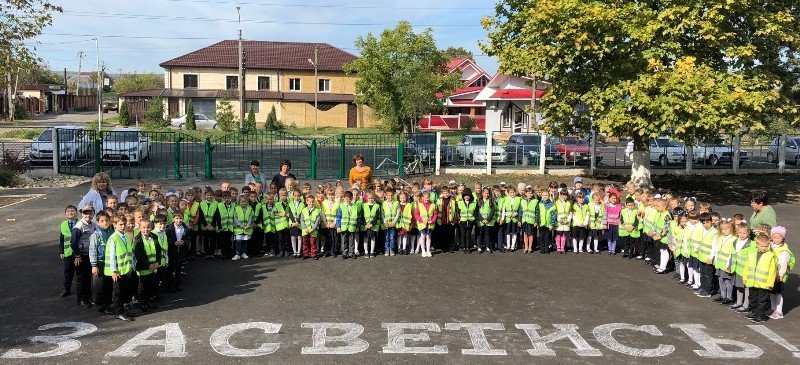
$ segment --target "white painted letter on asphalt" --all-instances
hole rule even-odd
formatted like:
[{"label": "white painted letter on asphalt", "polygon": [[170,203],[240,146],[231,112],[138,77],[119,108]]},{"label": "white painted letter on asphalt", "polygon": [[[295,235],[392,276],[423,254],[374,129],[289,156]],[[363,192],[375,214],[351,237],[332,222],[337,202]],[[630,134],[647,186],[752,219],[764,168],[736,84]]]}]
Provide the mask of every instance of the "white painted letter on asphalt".
[{"label": "white painted letter on asphalt", "polygon": [[281,324],[277,324],[264,322],[249,322],[227,325],[216,330],[210,337],[210,344],[213,350],[221,355],[235,357],[250,357],[261,356],[271,354],[277,351],[280,345],[279,343],[263,343],[259,348],[251,349],[243,349],[235,347],[230,343],[230,338],[236,333],[250,329],[258,329],[262,330],[264,334],[277,334],[281,328]]},{"label": "white painted letter on asphalt", "polygon": [[[670,324],[671,327],[680,329],[687,334],[689,338],[701,345],[706,350],[694,350],[699,356],[709,358],[758,358],[763,354],[763,350],[756,346],[745,342],[735,340],[720,338],[712,338],[709,334],[705,332],[706,327],[701,324]],[[724,345],[730,347],[736,347],[740,349],[739,351],[727,351],[719,345]]]},{"label": "white painted letter on asphalt", "polygon": [[538,334],[537,330],[542,328],[536,324],[515,324],[516,328],[524,331],[531,341],[533,348],[526,351],[532,356],[556,356],[555,352],[545,346],[549,343],[564,339],[569,339],[575,346],[574,352],[580,356],[602,356],[601,352],[593,347],[577,332],[578,326],[574,324],[553,324],[558,330],[543,337]]},{"label": "white painted letter on asphalt", "polygon": [[[150,328],[137,335],[115,350],[106,354],[107,357],[136,357],[141,353],[136,349],[142,346],[154,346],[163,347],[164,350],[157,353],[157,357],[184,357],[187,355],[186,348],[186,339],[180,328],[179,323],[166,323],[164,325]],[[160,332],[164,332],[164,339],[149,339]]]},{"label": "white painted letter on asphalt", "polygon": [[407,347],[405,341],[411,341],[417,342],[424,341],[429,341],[430,337],[427,332],[415,333],[405,333],[405,330],[416,330],[432,332],[441,332],[439,325],[435,323],[383,323],[382,327],[387,329],[388,337],[387,345],[383,346],[383,353],[427,354],[445,354],[449,352],[447,346],[438,345],[426,347]]},{"label": "white painted letter on asphalt", "polygon": [[484,332],[484,329],[496,330],[504,330],[504,325],[500,323],[445,323],[445,330],[454,330],[467,329],[473,348],[471,349],[462,349],[461,353],[465,355],[508,355],[505,349],[492,349],[488,341]]},{"label": "white painted letter on asphalt", "polygon": [[748,325],[748,327],[759,333],[763,335],[770,340],[792,352],[794,357],[800,358],[800,349],[793,345],[787,340],[765,326],[763,325]]},{"label": "white painted letter on asphalt", "polygon": [[75,339],[97,331],[97,327],[91,324],[82,322],[64,322],[60,323],[47,324],[39,327],[39,332],[57,328],[64,328],[73,329],[75,332],[61,335],[56,335],[34,336],[29,339],[32,344],[41,344],[56,345],[57,347],[51,350],[33,353],[24,351],[21,349],[10,349],[1,356],[3,358],[13,358],[17,359],[28,358],[41,358],[65,355],[81,348],[81,342]]},{"label": "white painted letter on asphalt", "polygon": [[[363,333],[364,329],[362,325],[354,323],[302,323],[300,327],[312,329],[312,347],[302,347],[301,354],[319,354],[338,355],[353,354],[363,352],[369,347],[369,343],[358,337]],[[327,335],[328,329],[336,329],[345,332],[340,335]],[[328,347],[327,343],[336,342],[344,343],[344,346]]]},{"label": "white painted letter on asphalt", "polygon": [[596,326],[593,330],[593,334],[600,343],[611,350],[632,356],[639,357],[659,357],[668,355],[674,351],[675,347],[671,345],[666,345],[660,344],[656,349],[641,349],[628,346],[621,343],[613,337],[613,332],[617,330],[627,330],[644,332],[654,336],[660,336],[664,335],[653,325],[644,325],[640,326],[622,323],[613,323]]}]

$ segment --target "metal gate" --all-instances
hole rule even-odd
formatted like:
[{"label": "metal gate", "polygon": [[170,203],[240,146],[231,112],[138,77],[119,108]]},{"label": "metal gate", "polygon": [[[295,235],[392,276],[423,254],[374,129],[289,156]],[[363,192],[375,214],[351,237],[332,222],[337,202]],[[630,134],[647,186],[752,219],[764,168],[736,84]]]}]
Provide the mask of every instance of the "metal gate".
[{"label": "metal gate", "polygon": [[227,179],[234,182],[239,181],[244,181],[244,173],[249,171],[250,162],[254,160],[260,162],[261,170],[268,174],[273,171],[277,171],[282,160],[287,159],[292,162],[292,172],[300,179],[310,179],[311,165],[311,141],[285,132],[260,130],[245,130],[238,132],[233,132],[214,140],[210,147],[210,154],[213,178]]},{"label": "metal gate", "polygon": [[341,135],[336,135],[316,141],[316,157],[317,179],[344,179],[343,161],[349,160],[344,157],[342,151],[344,147],[343,140]]}]

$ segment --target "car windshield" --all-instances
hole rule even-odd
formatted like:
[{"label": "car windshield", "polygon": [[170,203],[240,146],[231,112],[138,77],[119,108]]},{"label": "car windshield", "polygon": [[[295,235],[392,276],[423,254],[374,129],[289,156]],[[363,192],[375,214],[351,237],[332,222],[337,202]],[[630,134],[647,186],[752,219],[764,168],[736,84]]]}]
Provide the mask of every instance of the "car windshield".
[{"label": "car windshield", "polygon": [[[75,139],[75,130],[69,129],[59,129],[59,141],[71,141]],[[38,137],[38,141],[48,142],[52,142],[52,129],[47,129],[42,132],[42,134]]]},{"label": "car windshield", "polygon": [[[800,145],[800,138],[795,138],[797,139],[792,139],[792,140],[795,146],[796,145]],[[787,144],[791,145],[791,141],[790,143]]]},{"label": "car windshield", "polygon": [[524,136],[519,136],[515,137],[516,141],[520,144],[527,145],[537,145],[541,142],[539,136],[535,135],[526,135]]},{"label": "car windshield", "polygon": [[656,146],[659,147],[679,147],[679,146],[676,142],[666,139],[657,139],[656,142]]},{"label": "car windshield", "polygon": [[139,138],[139,132],[129,131],[123,131],[119,132],[112,131],[107,134],[105,139],[108,141],[117,142],[137,142]]},{"label": "car windshield", "polygon": [[471,144],[474,145],[486,145],[487,139],[484,137],[479,137],[475,138],[472,138],[471,140]]},{"label": "car windshield", "polygon": [[562,139],[562,143],[566,145],[576,145],[580,144],[580,143],[577,138],[571,137],[567,137]]}]

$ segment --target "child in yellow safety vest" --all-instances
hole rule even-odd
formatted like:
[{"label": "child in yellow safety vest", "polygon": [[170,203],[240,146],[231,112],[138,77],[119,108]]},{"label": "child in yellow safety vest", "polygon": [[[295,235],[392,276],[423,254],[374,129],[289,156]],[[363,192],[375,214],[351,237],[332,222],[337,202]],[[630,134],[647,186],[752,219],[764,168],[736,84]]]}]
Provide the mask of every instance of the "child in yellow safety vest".
[{"label": "child in yellow safety vest", "polygon": [[[275,203],[273,212],[275,228],[277,236],[277,244],[282,250],[287,251],[290,246],[289,221],[289,212],[288,191],[284,188],[280,188],[278,192],[278,199]],[[296,245],[291,244],[292,256],[297,258],[301,257],[299,249]]]},{"label": "child in yellow safety vest", "polygon": [[354,235],[356,230],[358,217],[358,208],[352,203],[353,195],[351,191],[344,191],[343,200],[339,207],[339,211],[337,212],[336,223],[337,233],[341,234],[340,238],[342,255],[342,260],[353,257],[351,258],[356,259],[355,250],[355,239]]},{"label": "child in yellow safety vest", "polygon": [[534,189],[530,186],[525,186],[524,198],[520,203],[518,212],[519,220],[518,225],[523,234],[523,254],[529,254],[533,252],[534,238],[536,236],[538,200],[534,193]]},{"label": "child in yellow safety vest", "polygon": [[372,192],[367,192],[367,202],[362,205],[364,223],[361,229],[361,232],[363,236],[364,257],[369,258],[375,258],[375,245],[378,238],[378,232],[380,228],[381,216],[381,206],[376,201],[376,195]]},{"label": "child in yellow safety vest", "polygon": [[111,278],[112,282],[112,308],[118,320],[127,321],[134,320],[124,312],[124,304],[132,295],[135,284],[132,265],[133,243],[125,232],[127,226],[128,220],[125,216],[117,215],[112,220],[115,231],[110,237],[106,245],[105,258],[105,263],[103,275]]},{"label": "child in yellow safety vest", "polygon": [[235,254],[232,260],[246,259],[250,258],[247,254],[247,246],[253,233],[253,229],[255,218],[255,213],[249,203],[249,198],[247,194],[242,194],[238,200],[239,204],[233,208],[233,227],[235,247]]},{"label": "child in yellow safety vest", "polygon": [[428,193],[422,194],[414,212],[414,216],[419,232],[419,244],[420,252],[422,257],[432,257],[431,246],[431,234],[438,215],[435,204],[430,201],[430,197]]},{"label": "child in yellow safety vest", "polygon": [[336,231],[336,216],[340,205],[339,200],[335,199],[334,190],[330,189],[325,191],[325,198],[321,204],[321,208],[323,217],[323,221],[320,226],[319,233],[319,248],[321,252],[324,252],[324,256],[326,257],[335,255],[337,249],[337,239],[338,235]]},{"label": "child in yellow safety vest", "polygon": [[[224,191],[220,193],[222,201],[218,203],[217,211],[219,215],[220,221],[218,232],[218,247],[223,258],[227,259],[233,257],[233,230],[232,219],[233,209],[236,205],[230,191]],[[173,220],[167,219],[168,224],[172,224]]]},{"label": "child in yellow safety vest", "polygon": [[156,235],[152,233],[152,223],[148,220],[140,221],[139,234],[135,236],[133,247],[133,253],[135,268],[139,283],[138,290],[138,296],[139,308],[145,312],[156,307],[151,300],[155,293],[155,289],[157,284],[156,271],[160,266],[162,252]]},{"label": "child in yellow safety vest", "polygon": [[288,256],[288,252],[281,246],[279,244],[275,221],[275,195],[270,193],[264,195],[261,205],[262,222],[262,226],[264,233],[265,248],[268,255],[274,255],[283,258]]},{"label": "child in yellow safety vest", "polygon": [[292,199],[288,202],[286,211],[289,228],[289,239],[290,239],[293,252],[295,252],[297,257],[302,257],[302,243],[301,230],[299,225],[300,221],[300,215],[305,207],[300,190],[294,190],[292,193]]},{"label": "child in yellow safety vest", "polygon": [[398,245],[398,252],[407,255],[409,254],[409,238],[411,234],[411,229],[414,225],[413,212],[413,205],[409,200],[407,192],[401,190],[399,194],[398,203],[398,208],[400,216],[396,226],[397,227]]},{"label": "child in yellow safety vest", "polygon": [[497,210],[494,201],[491,197],[491,191],[489,187],[486,187],[479,191],[480,196],[477,200],[477,218],[476,235],[478,243],[477,253],[482,253],[482,249],[485,249],[490,254],[493,247],[493,242],[496,238],[495,233],[495,226],[497,218]]},{"label": "child in yellow safety vest", "polygon": [[757,250],[749,250],[745,263],[744,270],[745,286],[750,289],[749,298],[749,305],[750,313],[746,317],[754,323],[763,323],[768,319],[767,314],[770,307],[770,291],[773,289],[777,274],[777,261],[775,256],[775,252],[771,250],[770,241],[768,236],[761,234],[756,237]]},{"label": "child in yellow safety vest", "polygon": [[309,193],[305,198],[305,206],[302,211],[300,217],[300,224],[302,236],[303,259],[314,258],[312,259],[318,260],[317,251],[317,236],[319,227],[323,219],[320,210],[315,203],[315,197]]},{"label": "child in yellow safety vest", "polygon": [[697,297],[711,297],[711,293],[713,289],[713,284],[715,269],[713,265],[713,259],[712,255],[713,245],[719,233],[717,229],[713,227],[712,221],[710,213],[701,213],[699,217],[702,227],[699,231],[693,238],[696,242],[697,257],[700,277],[699,287],[696,293]]},{"label": "child in yellow safety vest", "polygon": [[566,254],[565,246],[569,238],[569,234],[571,227],[571,223],[573,214],[572,209],[572,201],[570,200],[568,191],[566,189],[559,191],[558,198],[554,203],[556,210],[556,220],[555,224],[554,235],[556,250],[559,254]]},{"label": "child in yellow safety vest", "polygon": [[385,198],[381,206],[381,214],[384,230],[385,228],[384,237],[385,246],[384,249],[384,256],[394,256],[395,254],[397,234],[397,227],[400,220],[400,213],[399,204],[394,197],[394,189],[389,186],[384,193]]},{"label": "child in yellow safety vest", "polygon": [[688,221],[688,218],[685,212],[679,207],[676,207],[672,209],[673,216],[668,233],[669,239],[669,248],[673,253],[676,278],[680,283],[685,284],[688,275],[687,270],[687,262],[688,246],[684,237],[686,233],[686,225]]},{"label": "child in yellow safety vest", "polygon": [[719,296],[713,300],[724,305],[729,305],[734,302],[733,298],[735,274],[733,273],[735,264],[734,259],[736,236],[733,231],[733,225],[731,220],[721,220],[719,226],[720,234],[715,241],[712,254],[719,284]]},{"label": "child in yellow safety vest", "polygon": [[72,205],[68,205],[65,209],[65,219],[60,223],[59,246],[59,257],[64,263],[64,280],[63,285],[64,289],[59,296],[63,298],[70,295],[71,293],[72,282],[75,274],[74,255],[70,243],[71,233],[72,229],[77,222],[77,208]]},{"label": "child in yellow safety vest", "polygon": [[750,229],[748,223],[744,222],[736,226],[736,230],[737,238],[734,245],[733,262],[733,269],[734,277],[733,281],[736,292],[736,302],[731,304],[730,308],[735,311],[740,312],[747,312],[749,304],[749,289],[744,286],[744,267],[749,250],[756,249],[754,244],[750,238]]},{"label": "child in yellow safety vest", "polygon": [[654,272],[658,274],[662,274],[666,273],[670,258],[668,246],[668,235],[669,223],[671,219],[671,215],[667,209],[667,201],[662,197],[658,195],[652,200],[655,211],[652,216],[652,230],[650,234],[653,244],[658,247],[659,257],[660,259],[658,265],[653,267]]},{"label": "child in yellow safety vest", "polygon": [[768,318],[775,319],[783,319],[783,297],[782,292],[784,288],[784,284],[788,278],[788,272],[792,270],[795,264],[795,257],[785,242],[786,228],[782,226],[776,226],[771,229],[771,241],[772,239],[771,250],[775,253],[777,264],[777,272],[775,284],[772,289],[770,297],[772,312]]},{"label": "child in yellow safety vest", "polygon": [[584,190],[575,190],[572,205],[572,224],[571,235],[573,250],[576,253],[583,253],[583,248],[588,234],[589,214],[589,207],[586,203]]}]

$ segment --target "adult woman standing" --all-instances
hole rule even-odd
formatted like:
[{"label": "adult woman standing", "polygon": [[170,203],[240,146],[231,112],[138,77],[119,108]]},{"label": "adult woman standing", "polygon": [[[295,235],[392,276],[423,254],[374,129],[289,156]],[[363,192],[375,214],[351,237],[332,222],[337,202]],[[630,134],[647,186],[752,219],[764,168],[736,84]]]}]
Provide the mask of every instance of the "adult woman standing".
[{"label": "adult woman standing", "polygon": [[773,208],[769,204],[769,200],[767,195],[762,192],[755,192],[752,196],[750,204],[754,212],[752,214],[749,222],[751,231],[757,230],[761,224],[767,224],[773,227],[777,226],[777,220],[776,213]]},{"label": "adult woman standing", "polygon": [[349,182],[350,186],[355,185],[358,181],[362,190],[365,189],[367,184],[372,182],[372,171],[370,167],[365,165],[363,157],[361,154],[356,154],[353,158],[355,165],[349,172]]},{"label": "adult woman standing", "polygon": [[273,177],[271,182],[275,184],[280,189],[285,187],[285,182],[287,178],[291,178],[296,181],[297,180],[294,174],[290,173],[292,165],[289,159],[284,159],[281,163],[279,169],[279,173]]},{"label": "adult woman standing", "polygon": [[99,172],[93,176],[90,190],[85,194],[77,206],[81,209],[88,205],[92,206],[95,212],[99,212],[105,209],[107,198],[113,195],[116,196],[116,193],[112,190],[110,177],[105,172]]},{"label": "adult woman standing", "polygon": [[244,173],[245,177],[244,185],[248,185],[251,183],[259,183],[263,186],[266,181],[266,177],[264,173],[260,172],[260,164],[257,160],[253,160],[250,164],[250,171]]}]

